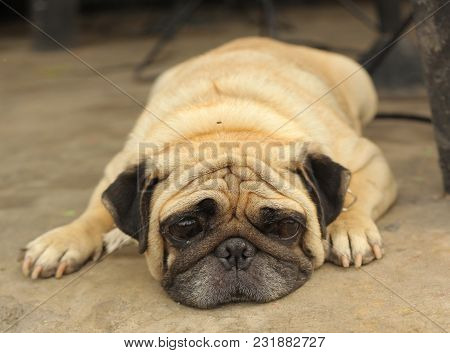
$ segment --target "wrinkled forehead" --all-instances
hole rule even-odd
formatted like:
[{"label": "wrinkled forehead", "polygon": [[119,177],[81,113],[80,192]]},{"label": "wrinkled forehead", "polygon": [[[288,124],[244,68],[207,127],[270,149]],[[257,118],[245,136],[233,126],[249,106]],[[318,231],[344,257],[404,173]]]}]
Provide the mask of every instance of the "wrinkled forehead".
[{"label": "wrinkled forehead", "polygon": [[[147,160],[149,169],[157,169],[159,174],[167,176],[179,173],[185,170],[190,170],[195,177],[227,167],[231,166],[236,168],[246,166],[248,171],[252,170],[258,174],[264,173],[265,166],[269,165],[273,167],[286,168],[297,163],[304,160],[308,149],[311,144],[308,142],[303,143],[297,142],[282,144],[278,142],[244,141],[235,142],[231,141],[223,142],[181,143],[165,148],[148,148],[144,146],[141,150],[140,160]],[[245,173],[245,170],[239,171],[236,169],[237,174]]]},{"label": "wrinkled forehead", "polygon": [[213,199],[219,209],[223,212],[232,211],[239,214],[239,210],[243,210],[247,208],[258,209],[263,207],[282,208],[288,208],[302,212],[303,210],[299,203],[289,198],[282,194],[272,185],[262,177],[260,173],[245,165],[235,165],[231,164],[220,169],[203,174],[192,180],[174,194],[162,205],[159,216],[160,220],[165,218],[172,214],[188,210],[200,202],[205,199]]}]

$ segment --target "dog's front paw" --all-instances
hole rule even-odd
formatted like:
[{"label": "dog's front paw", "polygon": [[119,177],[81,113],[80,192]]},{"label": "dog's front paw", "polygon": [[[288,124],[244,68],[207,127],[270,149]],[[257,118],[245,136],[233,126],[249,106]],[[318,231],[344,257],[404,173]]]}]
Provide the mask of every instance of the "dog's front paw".
[{"label": "dog's front paw", "polygon": [[329,248],[327,260],[344,267],[349,267],[352,263],[355,267],[359,267],[363,264],[366,264],[375,259],[380,259],[382,256],[382,245],[381,236],[376,225],[370,217],[348,212],[349,213],[343,213],[332,223],[328,226]]},{"label": "dog's front paw", "polygon": [[102,252],[102,237],[96,235],[88,234],[82,229],[72,224],[56,228],[44,234],[27,244],[24,250],[25,254],[22,266],[22,270],[25,276],[31,276],[32,279],[51,277],[59,278],[66,274],[76,271],[91,258],[95,261],[99,258]]}]

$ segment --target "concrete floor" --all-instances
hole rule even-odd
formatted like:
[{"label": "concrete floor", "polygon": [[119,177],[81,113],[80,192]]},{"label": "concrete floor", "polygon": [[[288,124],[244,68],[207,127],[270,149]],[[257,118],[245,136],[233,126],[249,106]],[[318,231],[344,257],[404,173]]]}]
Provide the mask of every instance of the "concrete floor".
[{"label": "concrete floor", "polygon": [[[230,305],[213,310],[198,310],[179,305],[169,299],[147,271],[144,259],[135,248],[124,248],[90,269],[63,278],[33,281],[22,276],[17,258],[21,246],[48,229],[68,222],[81,212],[107,161],[118,151],[140,110],[136,104],[63,51],[40,53],[30,52],[27,37],[0,37],[0,104],[1,108],[0,151],[0,222],[2,226],[0,254],[0,329],[16,332],[87,332],[175,332],[184,331],[207,332],[268,332],[437,332],[450,330],[450,203],[443,195],[431,125],[400,121],[377,120],[367,128],[367,135],[377,142],[385,152],[399,183],[400,193],[397,203],[378,223],[384,236],[386,257],[358,270],[341,268],[328,264],[319,269],[305,286],[283,299],[263,305],[246,304]],[[144,38],[112,38],[105,41],[88,43],[76,48],[76,53],[140,101],[145,101],[149,86],[132,80],[130,69],[146,52],[151,40]],[[206,24],[194,26],[182,33],[151,70],[157,71],[191,55],[240,35],[255,34],[254,25],[245,25],[236,20],[218,23],[214,38],[208,34]],[[302,18],[290,32],[300,31],[311,39],[329,38],[326,29],[339,28],[336,44],[340,41],[357,49],[367,45],[372,35],[357,23],[343,19],[341,10],[331,9],[337,13],[326,22],[314,9],[298,14],[287,10],[283,18]],[[390,110],[428,112],[426,97],[382,100],[381,106]],[[312,21],[309,26],[303,21]]]}]

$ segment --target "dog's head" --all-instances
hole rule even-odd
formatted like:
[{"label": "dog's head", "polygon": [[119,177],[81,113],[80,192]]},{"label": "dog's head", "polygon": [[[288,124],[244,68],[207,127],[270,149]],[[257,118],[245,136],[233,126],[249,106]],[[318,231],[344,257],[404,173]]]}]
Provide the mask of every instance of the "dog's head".
[{"label": "dog's head", "polygon": [[304,152],[300,160],[282,162],[272,155],[268,158],[257,158],[250,153],[237,153],[233,152],[193,159],[181,158],[177,169],[172,162],[167,169],[145,160],[121,173],[103,194],[104,203],[112,215],[118,228],[138,240],[140,251],[145,252],[150,271],[174,300],[194,307],[209,308],[225,303],[241,301],[266,302],[285,296],[305,283],[311,275],[314,268],[323,264],[325,256],[324,241],[327,225],[334,220],[341,211],[350,176],[349,171],[323,154]]}]

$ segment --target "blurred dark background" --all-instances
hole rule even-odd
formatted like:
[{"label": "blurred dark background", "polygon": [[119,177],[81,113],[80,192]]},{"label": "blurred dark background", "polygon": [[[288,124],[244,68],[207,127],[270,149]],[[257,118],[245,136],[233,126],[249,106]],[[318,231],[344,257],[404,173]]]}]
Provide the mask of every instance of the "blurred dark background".
[{"label": "blurred dark background", "polygon": [[[184,31],[204,31],[207,36],[216,26],[218,31],[236,31],[236,36],[240,36],[238,27],[248,27],[241,34],[264,35],[295,43],[341,52],[364,62],[385,47],[411,23],[411,7],[408,1],[377,0],[371,1],[279,0],[275,1],[261,0],[192,0],[186,1],[134,0],[8,0],[4,2],[28,18],[61,44],[71,47],[104,43],[115,38],[154,38],[157,43],[149,43],[147,55],[136,59],[134,70],[142,71],[148,68],[165,52],[171,41]],[[423,89],[423,76],[417,49],[412,35],[365,65],[373,73],[379,87],[401,94]],[[56,43],[25,22],[6,6],[0,6],[1,35],[28,35],[32,36],[32,47],[36,50],[51,50],[60,48]],[[345,31],[349,24],[354,24],[352,30]],[[319,25],[320,31],[315,30]]]}]

